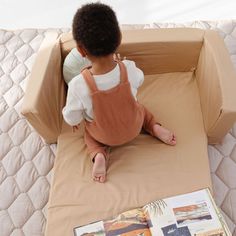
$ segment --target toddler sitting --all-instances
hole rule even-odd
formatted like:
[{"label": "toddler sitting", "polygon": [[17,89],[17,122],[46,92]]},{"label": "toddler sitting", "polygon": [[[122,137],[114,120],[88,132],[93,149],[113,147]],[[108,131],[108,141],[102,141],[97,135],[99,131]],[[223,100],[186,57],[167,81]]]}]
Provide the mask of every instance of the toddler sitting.
[{"label": "toddler sitting", "polygon": [[82,6],[76,13],[73,20],[73,36],[78,47],[72,50],[65,60],[63,71],[66,82],[68,82],[68,92],[66,104],[63,110],[63,116],[65,121],[75,129],[78,129],[80,121],[85,120],[85,128],[84,139],[93,164],[92,176],[95,181],[104,182],[106,178],[106,164],[108,157],[108,147],[121,145],[130,141],[139,135],[142,128],[154,137],[158,138],[168,145],[176,145],[176,137],[172,132],[162,126],[155,120],[153,115],[141,104],[137,100],[136,96],[138,88],[142,85],[144,78],[144,74],[140,69],[136,67],[135,62],[128,60],[118,60],[114,59],[114,54],[121,42],[121,33],[115,13],[109,6],[101,3],[93,3]]}]

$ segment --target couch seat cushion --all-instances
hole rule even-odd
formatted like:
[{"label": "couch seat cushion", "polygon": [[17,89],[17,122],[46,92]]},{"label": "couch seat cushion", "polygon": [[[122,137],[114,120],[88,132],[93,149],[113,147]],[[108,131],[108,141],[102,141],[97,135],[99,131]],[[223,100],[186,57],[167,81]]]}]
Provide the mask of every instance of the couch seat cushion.
[{"label": "couch seat cushion", "polygon": [[107,181],[103,184],[94,182],[91,177],[92,165],[86,152],[86,148],[83,140],[82,131],[72,133],[71,128],[64,124],[63,131],[58,141],[58,149],[54,169],[54,174],[49,203],[48,214],[49,221],[47,225],[46,236],[72,235],[74,227],[95,221],[112,217],[121,212],[141,206],[155,199],[188,192],[207,187],[211,187],[211,183],[207,151],[207,140],[204,130],[202,115],[197,85],[194,73],[190,72],[171,73],[149,75],[145,77],[145,81],[139,91],[138,98],[155,116],[158,121],[176,133],[177,141],[177,146],[169,146],[144,133],[140,134],[135,140],[123,146],[112,148],[107,173]]}]

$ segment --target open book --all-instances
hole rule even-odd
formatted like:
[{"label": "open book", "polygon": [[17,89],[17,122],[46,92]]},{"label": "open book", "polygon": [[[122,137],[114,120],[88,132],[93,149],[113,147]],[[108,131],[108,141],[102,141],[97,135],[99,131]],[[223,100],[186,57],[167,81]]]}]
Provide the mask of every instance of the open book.
[{"label": "open book", "polygon": [[149,203],[143,207],[124,212],[113,219],[92,223],[88,225],[74,228],[74,232],[75,236],[153,236],[232,236],[224,220],[211,195],[209,189],[204,189],[190,193],[167,198]]}]

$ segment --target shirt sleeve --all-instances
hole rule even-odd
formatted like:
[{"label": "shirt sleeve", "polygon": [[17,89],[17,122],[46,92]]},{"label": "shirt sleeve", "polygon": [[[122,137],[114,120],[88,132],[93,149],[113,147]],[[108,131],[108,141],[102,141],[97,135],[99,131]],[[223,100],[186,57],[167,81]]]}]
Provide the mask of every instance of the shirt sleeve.
[{"label": "shirt sleeve", "polygon": [[67,95],[66,104],[62,111],[63,116],[65,121],[70,125],[72,126],[77,125],[83,120],[83,110],[84,112],[83,106],[81,100],[76,92],[75,86],[74,85],[74,81],[71,81],[68,85],[68,91]]},{"label": "shirt sleeve", "polygon": [[141,86],[143,84],[144,80],[144,75],[143,71],[135,66],[136,68],[137,77],[138,87],[137,88]]},{"label": "shirt sleeve", "polygon": [[136,66],[135,62],[130,60],[125,60],[123,61],[127,68],[128,74],[128,76],[133,87],[137,89],[143,84],[144,78],[144,74],[142,70],[137,67]]}]

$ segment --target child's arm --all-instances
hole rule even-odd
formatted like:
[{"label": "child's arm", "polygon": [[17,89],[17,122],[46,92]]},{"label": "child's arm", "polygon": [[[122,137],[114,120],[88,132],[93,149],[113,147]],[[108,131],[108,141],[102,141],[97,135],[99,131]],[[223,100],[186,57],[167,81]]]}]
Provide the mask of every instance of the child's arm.
[{"label": "child's arm", "polygon": [[119,53],[115,53],[113,56],[114,60],[124,61],[124,62],[126,65],[127,66],[131,69],[133,77],[137,78],[135,80],[137,81],[132,81],[132,85],[137,89],[141,86],[144,80],[144,76],[143,71],[139,69],[136,65],[134,61],[128,60],[127,59],[124,55],[123,59]]},{"label": "child's arm", "polygon": [[135,62],[130,60],[125,59],[124,61],[123,61],[126,66],[128,74],[129,80],[133,88],[137,89],[143,84],[144,78],[144,74],[142,70],[137,67],[136,66]]},{"label": "child's arm", "polygon": [[137,88],[138,88],[143,84],[144,80],[144,74],[142,70],[137,67],[136,66],[136,70],[137,82]]},{"label": "child's arm", "polygon": [[68,90],[66,104],[62,111],[64,119],[69,125],[73,126],[73,131],[74,131],[79,128],[79,123],[82,121],[83,117],[83,106],[80,98],[77,91],[76,90],[76,81],[72,80],[68,85]]}]

